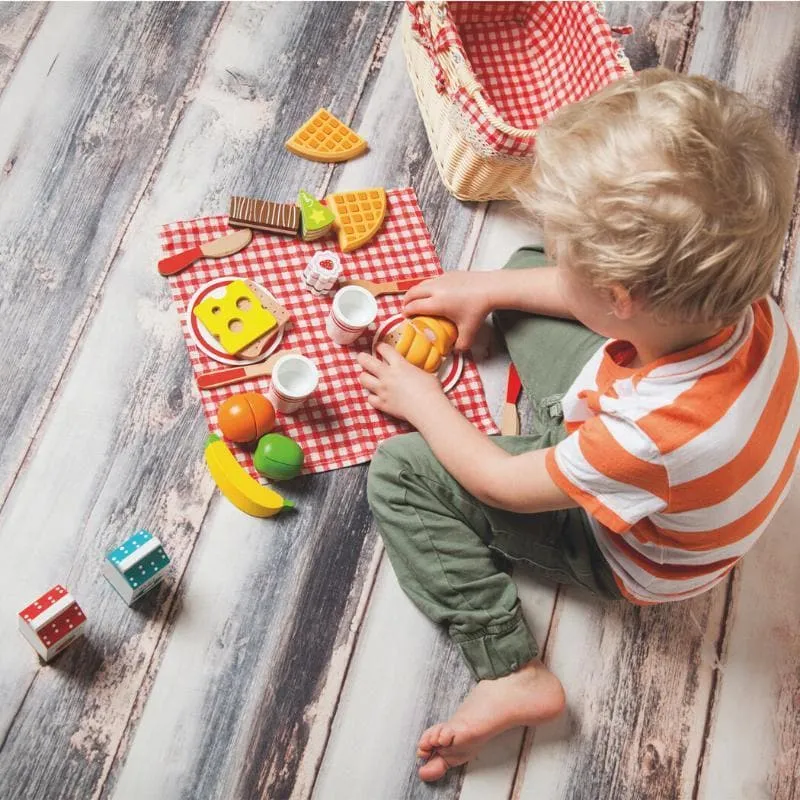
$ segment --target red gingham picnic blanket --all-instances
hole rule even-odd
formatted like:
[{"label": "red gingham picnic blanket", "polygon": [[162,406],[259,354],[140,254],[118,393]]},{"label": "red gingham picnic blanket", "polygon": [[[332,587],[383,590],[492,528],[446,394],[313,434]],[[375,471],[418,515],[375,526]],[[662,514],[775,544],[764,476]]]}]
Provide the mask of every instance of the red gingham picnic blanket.
[{"label": "red gingham picnic blanket", "polygon": [[[343,263],[343,277],[381,281],[436,276],[442,271],[412,188],[387,191],[387,214],[381,231],[369,244],[349,254],[339,253],[334,237],[308,243],[293,238],[254,231],[252,242],[241,252],[222,259],[203,259],[169,279],[194,374],[226,367],[205,355],[196,345],[187,325],[187,307],[195,292],[212,279],[230,274],[252,280],[270,291],[293,315],[279,349],[298,349],[315,362],[320,372],[320,386],[304,408],[292,416],[279,415],[275,430],[295,439],[305,452],[305,473],[314,473],[368,462],[380,441],[411,428],[375,410],[367,403],[365,391],[358,381],[357,352],[369,351],[377,325],[401,310],[402,295],[378,297],[379,319],[354,345],[342,347],[333,344],[324,329],[333,296],[316,298],[303,287],[302,272],[316,250],[335,250]],[[224,215],[170,223],[160,231],[164,255],[172,255],[231,232]],[[471,359],[467,358],[461,379],[448,395],[456,407],[485,433],[496,433],[478,373]],[[216,415],[219,402],[236,393],[247,391],[266,393],[270,378],[262,377],[224,387],[201,391],[202,405],[211,429],[217,431]],[[244,448],[231,445],[239,460],[255,476],[251,457]]]}]

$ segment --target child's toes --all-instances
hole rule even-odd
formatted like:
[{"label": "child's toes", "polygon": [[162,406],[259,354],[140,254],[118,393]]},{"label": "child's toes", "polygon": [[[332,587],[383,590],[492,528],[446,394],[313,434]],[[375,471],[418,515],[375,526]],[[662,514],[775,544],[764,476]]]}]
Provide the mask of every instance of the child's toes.
[{"label": "child's toes", "polygon": [[452,745],[455,737],[455,731],[450,727],[446,725],[442,725],[438,733],[437,742],[437,747],[448,747]]},{"label": "child's toes", "polygon": [[440,730],[442,729],[442,724],[440,723],[429,728],[425,731],[419,741],[418,746],[420,749],[429,751],[436,747]]}]

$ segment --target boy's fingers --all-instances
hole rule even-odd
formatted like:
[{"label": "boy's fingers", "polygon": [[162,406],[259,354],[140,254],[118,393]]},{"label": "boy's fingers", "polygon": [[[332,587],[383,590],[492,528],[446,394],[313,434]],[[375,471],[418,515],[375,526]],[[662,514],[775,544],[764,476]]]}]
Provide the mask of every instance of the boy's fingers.
[{"label": "boy's fingers", "polygon": [[362,369],[373,375],[378,375],[384,365],[380,360],[368,353],[361,353],[357,356],[357,360]]},{"label": "boy's fingers", "polygon": [[425,297],[424,298],[416,299],[410,301],[406,300],[403,309],[405,314],[428,314],[435,313],[438,309],[438,305],[432,297]]},{"label": "boy's fingers", "polygon": [[393,365],[404,361],[404,358],[390,345],[384,342],[378,345],[377,350],[378,354],[385,360],[388,365]]},{"label": "boy's fingers", "polygon": [[370,393],[375,394],[380,385],[380,380],[368,372],[362,372],[359,377],[360,382]]},{"label": "boy's fingers", "polygon": [[429,281],[424,281],[409,289],[404,296],[404,303],[430,296],[430,292],[429,288],[425,288]]}]

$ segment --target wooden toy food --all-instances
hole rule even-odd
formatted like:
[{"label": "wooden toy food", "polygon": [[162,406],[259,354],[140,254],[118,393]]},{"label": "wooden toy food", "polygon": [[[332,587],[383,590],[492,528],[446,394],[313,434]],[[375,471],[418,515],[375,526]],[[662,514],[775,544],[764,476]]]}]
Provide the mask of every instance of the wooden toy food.
[{"label": "wooden toy food", "polygon": [[62,585],[55,585],[19,613],[19,631],[44,661],[48,661],[83,633],[86,618],[82,610],[71,594]]},{"label": "wooden toy food", "polygon": [[406,279],[378,282],[362,279],[349,279],[341,282],[342,286],[353,285],[360,286],[368,291],[375,297],[393,294],[403,294],[413,287],[430,278],[413,278]]},{"label": "wooden toy food", "polygon": [[285,148],[294,154],[314,161],[327,162],[338,162],[347,160],[359,155],[367,149],[367,142],[341,121],[325,109],[319,109],[285,143]]},{"label": "wooden toy food", "polygon": [[295,477],[300,474],[304,461],[304,454],[302,448],[291,438],[278,434],[270,433],[260,439],[253,457],[254,466],[259,473],[274,480],[287,480]]},{"label": "wooden toy food", "polygon": [[364,245],[374,237],[382,225],[386,211],[386,194],[384,188],[371,188],[356,191],[331,194],[326,197],[326,203],[336,217],[335,226],[338,231],[339,248],[344,252],[350,252]]},{"label": "wooden toy food", "polygon": [[209,389],[240,382],[256,377],[270,376],[275,365],[284,355],[299,354],[298,350],[290,349],[288,350],[280,350],[272,354],[264,361],[256,364],[219,369],[201,373],[197,375],[197,384],[200,389]]},{"label": "wooden toy food", "polygon": [[233,227],[245,227],[280,234],[297,236],[300,226],[300,209],[295,205],[233,195],[230,199],[229,214],[229,224]]},{"label": "wooden toy food", "polygon": [[226,439],[238,443],[243,443],[253,442],[273,429],[275,422],[275,411],[269,400],[261,394],[254,392],[244,392],[232,396],[223,401],[219,406],[217,415],[219,427]]},{"label": "wooden toy food", "polygon": [[272,489],[261,484],[245,471],[228,447],[218,436],[211,434],[206,441],[205,458],[210,472],[222,494],[243,512],[256,517],[271,517],[285,508],[294,508],[294,503],[282,497]]},{"label": "wooden toy food", "polygon": [[170,560],[160,541],[146,530],[140,530],[128,538],[119,546],[107,554],[103,566],[103,574],[109,582],[126,603],[130,605],[157,585],[165,577]]},{"label": "wooden toy food", "polygon": [[332,229],[335,217],[332,211],[325,206],[311,194],[304,190],[300,190],[298,196],[298,204],[301,215],[301,226],[300,230],[301,238],[305,241],[314,241],[324,236]]},{"label": "wooden toy food", "polygon": [[456,326],[449,320],[438,317],[419,316],[411,318],[405,325],[395,349],[411,363],[429,372],[435,372],[441,364],[444,357],[450,353],[457,339],[458,332]]},{"label": "wooden toy food", "polygon": [[158,261],[158,271],[163,276],[168,276],[176,274],[203,257],[210,258],[219,258],[234,254],[240,251],[249,244],[252,239],[252,231],[246,228],[228,235],[206,242],[196,247]]},{"label": "wooden toy food", "polygon": [[239,352],[277,326],[277,321],[274,315],[263,307],[259,299],[249,286],[242,280],[235,280],[211,294],[195,306],[193,313],[211,334],[218,339],[225,351],[232,354]]}]

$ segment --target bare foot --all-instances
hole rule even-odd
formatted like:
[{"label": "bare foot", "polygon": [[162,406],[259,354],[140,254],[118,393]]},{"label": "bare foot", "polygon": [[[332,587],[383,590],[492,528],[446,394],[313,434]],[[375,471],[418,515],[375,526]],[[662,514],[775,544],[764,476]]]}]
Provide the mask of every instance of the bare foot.
[{"label": "bare foot", "polygon": [[419,777],[425,781],[435,781],[442,777],[448,769],[465,763],[471,759],[485,742],[512,727],[535,725],[558,716],[564,710],[565,700],[563,688],[559,680],[538,659],[530,662],[517,671],[500,679],[480,681],[470,692],[449,721],[432,726],[424,732],[418,743],[417,757],[426,759],[426,763],[419,769]]}]

